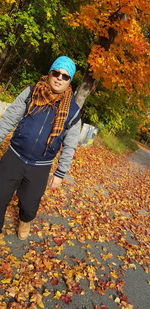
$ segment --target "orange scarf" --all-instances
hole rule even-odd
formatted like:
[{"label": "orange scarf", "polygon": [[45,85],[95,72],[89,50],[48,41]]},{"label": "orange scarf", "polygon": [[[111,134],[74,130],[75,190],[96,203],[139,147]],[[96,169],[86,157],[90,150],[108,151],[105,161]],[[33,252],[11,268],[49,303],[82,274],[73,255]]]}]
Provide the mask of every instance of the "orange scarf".
[{"label": "orange scarf", "polygon": [[28,110],[28,114],[34,113],[34,110],[35,112],[37,106],[41,106],[40,110],[42,110],[46,105],[50,105],[52,108],[56,108],[55,107],[56,102],[60,101],[58,108],[56,110],[56,115],[53,124],[52,132],[50,134],[47,141],[47,144],[51,144],[56,136],[59,136],[62,132],[64,128],[64,124],[68,113],[71,101],[72,95],[72,88],[70,84],[68,88],[67,88],[65,92],[59,94],[55,93],[52,91],[48,81],[48,74],[47,76],[43,76],[39,82],[36,85],[33,92],[32,99],[31,103]]}]

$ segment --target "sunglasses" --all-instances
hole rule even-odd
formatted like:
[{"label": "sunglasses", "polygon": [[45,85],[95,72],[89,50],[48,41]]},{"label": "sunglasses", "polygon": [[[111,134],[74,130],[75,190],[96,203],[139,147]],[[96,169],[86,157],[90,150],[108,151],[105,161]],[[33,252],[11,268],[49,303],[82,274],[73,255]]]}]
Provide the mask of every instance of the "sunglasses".
[{"label": "sunglasses", "polygon": [[62,79],[65,81],[68,81],[70,78],[70,76],[64,73],[58,72],[60,71],[52,70],[51,72],[53,77],[60,77],[58,76],[62,75]]}]

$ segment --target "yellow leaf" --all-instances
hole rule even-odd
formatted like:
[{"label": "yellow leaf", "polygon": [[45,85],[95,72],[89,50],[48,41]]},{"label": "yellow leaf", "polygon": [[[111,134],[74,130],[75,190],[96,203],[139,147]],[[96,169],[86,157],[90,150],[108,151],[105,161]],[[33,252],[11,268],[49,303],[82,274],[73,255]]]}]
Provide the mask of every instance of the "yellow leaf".
[{"label": "yellow leaf", "polygon": [[69,240],[67,241],[69,246],[75,246],[75,244],[71,241]]},{"label": "yellow leaf", "polygon": [[95,285],[93,280],[91,280],[90,283],[89,288],[93,290],[95,289]]},{"label": "yellow leaf", "polygon": [[90,243],[89,245],[88,243],[87,248],[91,248],[92,247]]},{"label": "yellow leaf", "polygon": [[41,231],[40,231],[37,233],[39,238],[42,238],[43,236]]},{"label": "yellow leaf", "polygon": [[114,289],[116,286],[115,281],[112,281],[109,286],[110,289]]},{"label": "yellow leaf", "polygon": [[111,271],[110,274],[112,276],[115,278],[118,278],[119,277],[117,273],[115,271]]},{"label": "yellow leaf", "polygon": [[60,299],[62,295],[60,292],[61,291],[57,291],[54,297],[56,299]]},{"label": "yellow leaf", "polygon": [[111,259],[113,257],[112,253],[109,253],[105,255],[103,254],[101,254],[102,259],[105,261],[108,259]]},{"label": "yellow leaf", "polygon": [[46,289],[45,288],[45,292],[44,290],[43,296],[47,297],[48,296],[52,293]]},{"label": "yellow leaf", "polygon": [[120,298],[118,297],[116,297],[114,301],[116,301],[114,302],[119,304],[120,302]]},{"label": "yellow leaf", "polygon": [[69,226],[74,227],[75,223],[74,221],[70,221],[68,224]]},{"label": "yellow leaf", "polygon": [[49,11],[47,14],[47,18],[48,20],[51,16],[51,13]]},{"label": "yellow leaf", "polygon": [[17,295],[17,301],[26,301],[26,297],[27,297],[25,293],[20,291]]},{"label": "yellow leaf", "polygon": [[44,308],[44,305],[42,301],[42,295],[38,292],[36,292],[31,296],[30,301],[31,302],[35,302],[40,308]]},{"label": "yellow leaf", "polygon": [[57,279],[59,276],[60,275],[56,272],[55,271],[54,275]]},{"label": "yellow leaf", "polygon": [[41,301],[37,303],[40,308],[44,308],[44,305],[42,301]]},{"label": "yellow leaf", "polygon": [[129,268],[131,268],[136,269],[136,265],[134,264],[129,264]]},{"label": "yellow leaf", "polygon": [[6,2],[11,4],[15,2],[15,0],[6,0]]},{"label": "yellow leaf", "polygon": [[31,264],[27,267],[31,270],[35,269],[33,268],[35,267]]},{"label": "yellow leaf", "polygon": [[4,239],[0,239],[0,246],[4,246],[6,243]]},{"label": "yellow leaf", "polygon": [[5,284],[6,283],[10,283],[11,282],[11,278],[9,278],[7,279],[0,280],[2,281],[0,282]]}]

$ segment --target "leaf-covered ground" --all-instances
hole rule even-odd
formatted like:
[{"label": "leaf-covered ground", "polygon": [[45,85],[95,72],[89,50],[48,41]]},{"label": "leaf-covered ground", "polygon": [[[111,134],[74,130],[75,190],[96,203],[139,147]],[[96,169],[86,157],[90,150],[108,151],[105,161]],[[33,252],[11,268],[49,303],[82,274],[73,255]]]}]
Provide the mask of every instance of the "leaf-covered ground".
[{"label": "leaf-covered ground", "polygon": [[[150,250],[149,227],[150,223],[149,212],[150,199],[148,192],[150,180],[148,168],[143,167],[130,162],[126,156],[117,157],[99,143],[94,146],[79,146],[74,158],[72,167],[61,188],[53,193],[48,187],[42,199],[37,217],[32,224],[30,236],[26,241],[21,241],[17,238],[18,216],[17,198],[15,194],[7,210],[4,229],[4,240],[0,240],[0,309],[20,309],[24,308],[37,309],[41,308],[52,309],[130,309],[149,309],[150,298],[149,289],[150,280],[149,276]],[[2,153],[6,149],[8,142],[4,141]]]}]

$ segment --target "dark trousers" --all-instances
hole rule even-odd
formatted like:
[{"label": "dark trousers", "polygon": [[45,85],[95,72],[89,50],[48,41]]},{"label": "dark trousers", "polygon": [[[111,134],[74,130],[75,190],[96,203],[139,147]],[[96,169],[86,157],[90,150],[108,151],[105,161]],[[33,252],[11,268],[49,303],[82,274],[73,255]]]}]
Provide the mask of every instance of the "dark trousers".
[{"label": "dark trousers", "polygon": [[29,222],[35,218],[39,205],[41,198],[45,191],[48,179],[50,168],[50,166],[34,166],[28,165],[23,162],[15,155],[11,149],[9,149],[2,158],[0,162],[0,231],[1,233],[4,222],[4,218],[6,210],[8,204],[11,200],[14,192],[16,191],[19,201],[18,205],[19,207],[19,218],[25,222]]}]

